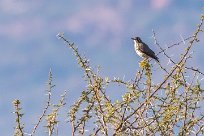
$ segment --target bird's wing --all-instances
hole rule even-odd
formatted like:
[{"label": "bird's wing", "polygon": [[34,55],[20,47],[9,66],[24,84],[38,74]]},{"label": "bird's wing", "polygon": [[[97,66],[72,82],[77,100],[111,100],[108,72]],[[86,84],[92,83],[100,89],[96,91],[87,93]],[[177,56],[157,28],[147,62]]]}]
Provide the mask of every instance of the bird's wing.
[{"label": "bird's wing", "polygon": [[149,48],[147,44],[143,43],[140,43],[139,46],[139,50],[144,53],[151,57],[152,58],[157,59],[155,60],[159,61],[158,58],[153,51]]}]

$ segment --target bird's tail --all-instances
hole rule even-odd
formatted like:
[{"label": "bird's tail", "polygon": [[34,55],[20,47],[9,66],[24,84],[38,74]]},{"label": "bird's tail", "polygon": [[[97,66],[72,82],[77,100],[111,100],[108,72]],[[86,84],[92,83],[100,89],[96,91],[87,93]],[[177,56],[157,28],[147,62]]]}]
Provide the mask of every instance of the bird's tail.
[{"label": "bird's tail", "polygon": [[154,56],[153,59],[155,59],[159,64],[159,58],[156,56]]}]

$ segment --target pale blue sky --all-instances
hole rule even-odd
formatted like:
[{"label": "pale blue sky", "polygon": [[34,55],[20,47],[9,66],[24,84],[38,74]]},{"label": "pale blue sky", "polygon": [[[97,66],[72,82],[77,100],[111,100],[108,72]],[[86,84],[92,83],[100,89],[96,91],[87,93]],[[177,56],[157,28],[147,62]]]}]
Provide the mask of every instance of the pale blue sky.
[{"label": "pale blue sky", "polygon": [[[69,90],[67,98],[67,107],[62,111],[63,117],[60,122],[63,122],[69,107],[78,96],[84,87],[83,74],[76,62],[75,58],[70,50],[66,48],[62,41],[58,40],[55,36],[60,32],[64,32],[66,37],[70,40],[76,43],[81,53],[86,55],[90,60],[92,67],[96,68],[98,64],[102,67],[101,72],[102,76],[119,77],[123,79],[124,75],[126,80],[133,78],[138,68],[138,61],[141,60],[134,52],[132,42],[130,38],[137,35],[141,37],[156,52],[160,51],[154,44],[152,37],[152,28],[156,31],[159,41],[163,47],[181,40],[181,36],[185,38],[191,36],[196,27],[199,22],[200,15],[203,11],[204,4],[203,0],[149,0],[145,1],[133,0],[123,0],[119,1],[113,0],[94,1],[64,0],[57,1],[49,0],[42,1],[38,0],[0,0],[0,82],[0,135],[9,136],[13,134],[13,127],[15,127],[15,119],[13,113],[12,101],[17,98],[21,100],[24,116],[25,130],[28,134],[42,111],[46,96],[45,92],[49,69],[52,68],[54,77],[55,91],[53,95],[56,101],[64,90]],[[199,66],[202,72],[204,71],[203,54],[204,47],[199,46],[195,49],[193,64]],[[178,52],[174,50],[170,50],[168,54],[176,57]],[[167,60],[161,56],[160,59],[162,64],[167,64]],[[62,127],[66,128],[69,128],[69,124],[63,123]],[[44,130],[42,129],[39,134],[43,134]]]}]

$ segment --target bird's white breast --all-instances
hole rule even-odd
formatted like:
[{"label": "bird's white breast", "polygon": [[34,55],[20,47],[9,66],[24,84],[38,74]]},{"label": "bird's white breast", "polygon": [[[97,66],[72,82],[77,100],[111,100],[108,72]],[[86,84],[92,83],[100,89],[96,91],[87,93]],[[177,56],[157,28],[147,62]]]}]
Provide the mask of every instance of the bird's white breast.
[{"label": "bird's white breast", "polygon": [[139,46],[137,42],[135,41],[134,40],[134,45],[135,51],[140,57],[144,58],[148,58],[148,56],[140,51],[139,48]]}]

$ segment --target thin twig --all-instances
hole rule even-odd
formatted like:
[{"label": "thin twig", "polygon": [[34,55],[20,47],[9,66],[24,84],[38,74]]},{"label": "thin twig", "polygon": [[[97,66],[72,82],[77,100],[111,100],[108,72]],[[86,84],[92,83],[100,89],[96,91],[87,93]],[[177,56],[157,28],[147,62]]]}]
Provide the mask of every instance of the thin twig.
[{"label": "thin twig", "polygon": [[52,89],[54,86],[52,84],[52,73],[50,68],[49,76],[48,87],[48,91],[47,89],[48,95],[47,93],[48,97],[47,104],[46,105],[42,113],[42,114],[38,120],[37,124],[35,125],[32,132],[30,136],[33,136],[35,133],[39,125],[43,118],[44,116],[45,118],[45,115],[50,105],[51,101],[51,93]]}]

